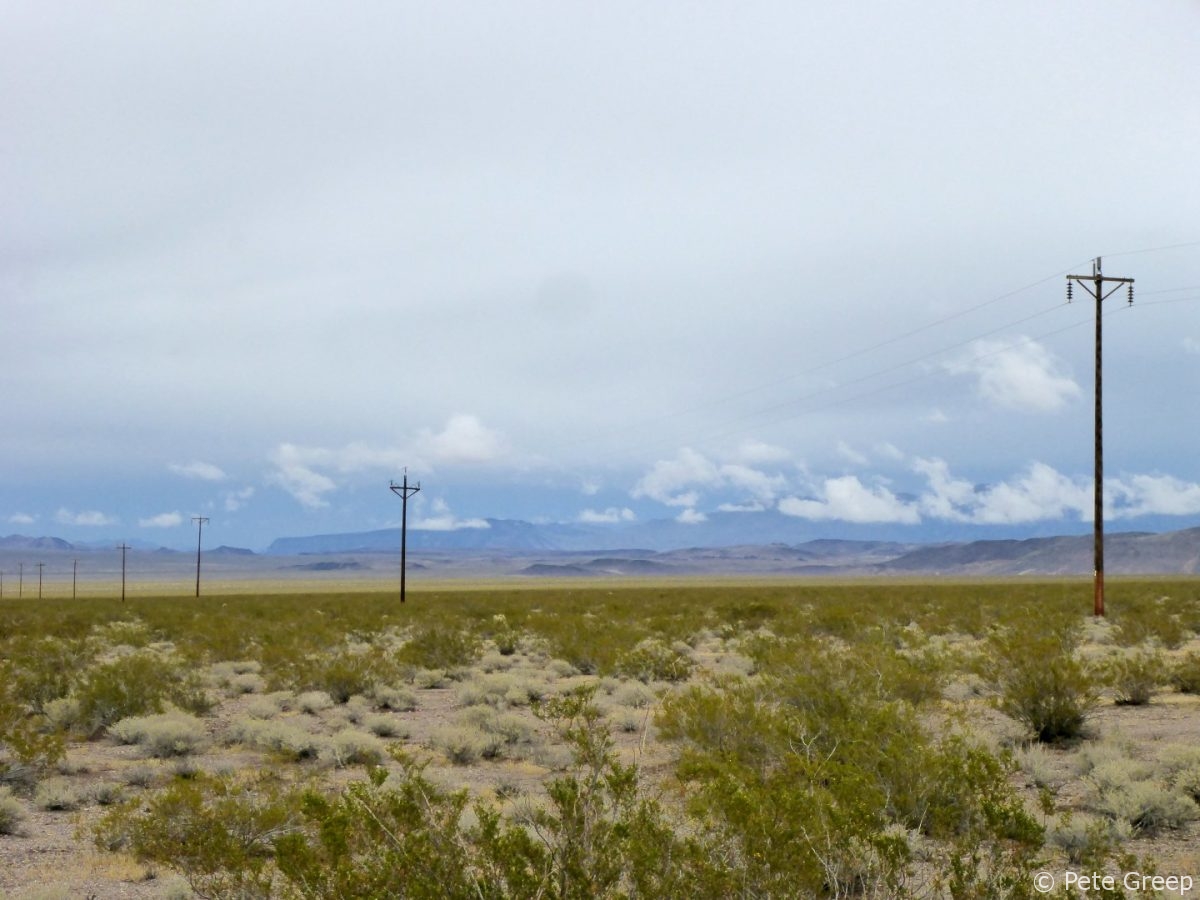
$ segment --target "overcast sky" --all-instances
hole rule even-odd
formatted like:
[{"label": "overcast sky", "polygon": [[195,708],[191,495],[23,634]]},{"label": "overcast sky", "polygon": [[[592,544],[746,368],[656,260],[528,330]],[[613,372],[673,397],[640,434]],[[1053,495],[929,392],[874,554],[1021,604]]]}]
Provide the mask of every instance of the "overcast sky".
[{"label": "overcast sky", "polygon": [[563,521],[702,520],[719,509],[774,510],[818,522],[934,524],[1080,525],[1091,519],[1093,303],[1080,290],[1065,304],[1066,278],[1103,254],[1105,274],[1137,278],[1133,308],[1121,292],[1105,302],[1106,467],[1112,516],[1124,529],[1163,514],[1180,527],[1200,523],[1200,467],[1195,420],[1200,347],[1200,5],[1192,0],[564,3],[16,2],[0,8],[0,306],[3,316],[0,532],[189,544],[194,514],[210,516],[213,542],[262,548],[275,536],[389,527],[400,519],[388,479],[420,478],[416,527],[478,526],[484,517]]}]

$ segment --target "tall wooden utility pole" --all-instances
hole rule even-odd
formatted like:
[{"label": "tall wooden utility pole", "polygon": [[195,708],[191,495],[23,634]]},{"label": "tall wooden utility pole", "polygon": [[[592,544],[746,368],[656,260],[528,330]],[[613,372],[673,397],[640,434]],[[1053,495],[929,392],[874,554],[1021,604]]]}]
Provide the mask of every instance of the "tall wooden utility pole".
[{"label": "tall wooden utility pole", "polygon": [[126,598],[126,552],[131,548],[123,542],[118,548],[121,552],[121,570],[122,574],[121,589],[121,598],[123,604]]},{"label": "tall wooden utility pole", "polygon": [[408,497],[420,491],[420,484],[418,483],[414,486],[410,486],[407,479],[407,470],[405,469],[402,483],[398,485],[394,482],[390,482],[389,487],[391,491],[402,498],[401,558],[401,586],[400,599],[401,603],[405,603],[406,553],[406,537],[407,503]]},{"label": "tall wooden utility pole", "polygon": [[198,599],[200,595],[201,554],[201,545],[203,525],[210,521],[208,517],[192,516],[192,521],[198,523],[198,536],[196,566],[196,574],[195,595]]},{"label": "tall wooden utility pole", "polygon": [[1102,302],[1124,285],[1128,285],[1128,302],[1132,305],[1134,279],[1103,276],[1101,258],[1097,257],[1093,262],[1093,271],[1091,275],[1067,275],[1068,303],[1072,298],[1072,286],[1077,283],[1094,298],[1096,303],[1095,324],[1095,406],[1094,461],[1094,617],[1105,617],[1104,592],[1103,495],[1102,362]]}]

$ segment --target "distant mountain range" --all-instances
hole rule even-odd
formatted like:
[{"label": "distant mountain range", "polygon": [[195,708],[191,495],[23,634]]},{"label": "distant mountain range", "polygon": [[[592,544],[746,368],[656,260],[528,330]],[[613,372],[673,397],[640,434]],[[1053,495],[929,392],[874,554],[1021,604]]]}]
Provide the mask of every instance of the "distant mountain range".
[{"label": "distant mountain range", "polygon": [[[755,540],[757,533],[736,532],[740,540],[716,541],[731,534],[728,522],[703,523],[699,526],[651,522],[638,529],[582,525],[546,525],[510,520],[488,520],[488,528],[408,532],[409,567],[436,577],[471,577],[480,575],[645,577],[713,574],[830,576],[875,575],[1005,576],[1022,575],[1084,575],[1092,572],[1092,535],[944,541],[931,544],[897,540],[802,537],[798,540]],[[227,546],[204,551],[210,563],[252,575],[278,571],[390,573],[399,551],[399,529],[286,538],[275,540],[266,555]],[[1119,532],[1106,535],[1106,570],[1112,574],[1200,574],[1200,531],[1199,527],[1165,532]],[[7,560],[58,557],[88,550],[55,537],[0,537],[0,552]],[[150,555],[164,560],[188,555],[159,548]],[[682,534],[698,539],[691,544],[670,546]],[[115,551],[106,543],[103,548],[109,557]]]},{"label": "distant mountain range", "polygon": [[[770,510],[754,512],[717,512],[696,523],[684,523],[671,519],[616,524],[560,523],[537,523],[508,519],[485,519],[486,527],[440,531],[409,528],[407,536],[409,550],[550,551],[603,551],[636,548],[662,552],[697,547],[722,547],[767,544],[800,544],[822,539],[915,543],[910,526],[832,522],[816,523]],[[266,549],[268,554],[296,555],[301,554],[393,551],[400,546],[400,528],[373,531],[278,538]],[[920,543],[968,541],[974,539],[1052,537],[1056,531],[1019,528],[975,527],[949,524],[941,530],[923,529]]]}]

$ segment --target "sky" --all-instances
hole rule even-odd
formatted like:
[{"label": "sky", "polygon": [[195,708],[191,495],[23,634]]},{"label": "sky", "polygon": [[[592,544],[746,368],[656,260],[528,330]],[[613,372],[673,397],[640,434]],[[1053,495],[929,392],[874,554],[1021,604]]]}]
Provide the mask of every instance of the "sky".
[{"label": "sky", "polygon": [[486,528],[486,518],[612,524],[772,511],[816,523],[906,526],[914,537],[950,526],[1079,531],[1092,521],[1094,301],[1080,287],[1066,304],[1067,275],[1093,272],[1136,279],[1133,307],[1122,290],[1103,303],[1106,513],[1120,529],[1200,525],[1200,465],[1194,420],[1200,359],[1200,5],[1191,0],[748,2],[207,2],[11,2],[0,7],[0,398],[0,532],[193,546],[196,516],[208,517],[205,541],[261,549],[275,537],[393,527],[401,514],[390,480],[419,481],[410,528]]}]

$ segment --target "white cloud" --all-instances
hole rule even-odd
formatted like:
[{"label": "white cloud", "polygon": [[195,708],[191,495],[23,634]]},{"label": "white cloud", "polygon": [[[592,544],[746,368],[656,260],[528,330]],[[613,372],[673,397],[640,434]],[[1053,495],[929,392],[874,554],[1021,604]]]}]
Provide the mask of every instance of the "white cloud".
[{"label": "white cloud", "polygon": [[922,511],[935,518],[977,524],[1016,524],[1055,519],[1070,515],[1083,519],[1091,519],[1092,491],[1090,482],[1083,479],[1073,479],[1040,462],[1033,462],[1025,472],[1009,480],[981,487],[953,475],[945,461],[940,459],[922,459],[914,462],[914,470],[925,476],[929,488],[921,495],[919,502]]},{"label": "white cloud", "polygon": [[756,501],[740,504],[732,503],[723,503],[718,506],[718,510],[722,512],[759,512],[764,511],[767,507],[763,504]]},{"label": "white cloud", "polygon": [[451,417],[440,432],[422,431],[416,445],[416,453],[431,464],[476,464],[492,462],[502,456],[504,443],[499,433],[485,426],[475,415],[457,414]]},{"label": "white cloud", "polygon": [[36,521],[35,517],[22,512],[18,512],[8,516],[8,521],[13,524],[23,525],[32,524]]},{"label": "white cloud", "polygon": [[586,496],[596,496],[600,491],[602,486],[598,481],[587,479],[582,482],[580,486],[580,491]]},{"label": "white cloud", "polygon": [[787,487],[787,480],[781,475],[770,475],[759,470],[738,464],[726,464],[720,467],[719,473],[724,483],[736,487],[749,493],[760,503],[770,503]]},{"label": "white cloud", "polygon": [[885,441],[876,445],[875,450],[880,457],[891,461],[897,462],[904,459],[905,455],[900,449],[890,442]]},{"label": "white cloud", "polygon": [[175,474],[188,478],[216,482],[225,480],[227,476],[225,472],[215,465],[201,461],[196,460],[186,463],[172,463],[168,465],[168,469]]},{"label": "white cloud", "polygon": [[139,527],[146,528],[169,528],[176,527],[182,524],[183,518],[179,512],[166,512],[147,518],[139,519]]},{"label": "white cloud", "polygon": [[733,458],[739,462],[750,464],[774,463],[786,461],[791,457],[791,453],[783,448],[753,439],[748,439],[738,446]]},{"label": "white cloud", "polygon": [[224,496],[224,509],[229,512],[235,512],[243,508],[255,494],[255,488],[252,486],[248,486],[240,490],[226,492]]},{"label": "white cloud", "polygon": [[437,531],[454,531],[462,529],[486,529],[491,526],[485,519],[479,518],[460,519],[453,514],[444,500],[439,498],[432,501],[431,507],[434,514],[430,516],[422,517],[416,519],[407,526],[412,530]]},{"label": "white cloud", "polygon": [[707,516],[702,512],[697,511],[692,508],[688,508],[681,511],[675,518],[678,523],[691,525],[703,523],[707,521]]},{"label": "white cloud", "polygon": [[1012,524],[1059,518],[1073,512],[1081,518],[1091,519],[1092,489],[1090,482],[1073,480],[1045,464],[1034,462],[1024,474],[1012,481],[990,486],[981,492],[978,506],[972,517],[972,521],[987,524]]},{"label": "white cloud", "polygon": [[96,527],[116,524],[118,520],[98,511],[86,511],[74,512],[61,507],[55,514],[55,521],[60,524],[78,526]]},{"label": "white cloud", "polygon": [[[701,500],[702,492],[731,491],[743,495],[740,501],[727,500],[718,508],[744,511],[752,507],[761,509],[772,504],[787,487],[787,478],[780,474],[772,474],[742,463],[726,463],[719,465],[691,448],[683,448],[674,459],[658,461],[634,486],[630,493],[633,498],[650,498],[668,506],[685,508],[691,515],[679,521],[696,522],[701,520],[694,509]],[[759,451],[767,445],[758,445]],[[763,452],[760,456],[774,455]]]},{"label": "white cloud", "polygon": [[[1071,517],[1091,522],[1094,507],[1092,478],[1087,476],[1070,477],[1041,462],[1034,462],[1021,474],[1001,482],[980,487],[953,475],[947,463],[940,459],[919,459],[912,468],[926,478],[927,490],[920,495],[919,504],[921,511],[931,518],[975,524],[1020,524]],[[1192,515],[1200,513],[1200,485],[1164,475],[1133,475],[1105,480],[1105,516],[1114,519],[1133,518],[1144,515]]]},{"label": "white cloud", "polygon": [[971,516],[971,508],[976,501],[976,488],[971,482],[956,478],[951,473],[948,465],[943,459],[917,459],[913,465],[914,470],[925,476],[928,482],[929,490],[921,496],[919,503],[922,511],[935,518],[954,521],[969,521]]},{"label": "white cloud", "polygon": [[342,473],[348,473],[375,470],[398,470],[404,467],[408,453],[400,448],[373,446],[364,442],[352,442],[340,448],[330,449],[315,449],[313,464],[320,462]]},{"label": "white cloud", "polygon": [[282,488],[304,506],[314,509],[329,506],[323,495],[335,489],[336,485],[330,478],[317,472],[311,467],[313,460],[327,453],[286,443],[280,445],[272,455],[272,460],[278,469],[268,477],[268,481]]},{"label": "white cloud", "polygon": [[657,461],[650,471],[636,483],[631,493],[635,499],[647,497],[669,506],[694,507],[699,499],[699,493],[690,486],[701,484],[711,488],[720,480],[720,471],[716,465],[699,453],[689,448],[683,448],[675,459]]},{"label": "white cloud", "polygon": [[1190,337],[1185,337],[1182,342],[1183,349],[1187,353],[1195,355],[1200,355],[1200,341]]},{"label": "white cloud", "polygon": [[856,450],[843,440],[839,440],[836,447],[836,453],[844,459],[854,465],[861,466],[865,466],[869,461],[868,457],[864,454]]},{"label": "white cloud", "polygon": [[1154,514],[1165,515],[1191,515],[1200,513],[1200,484],[1184,482],[1171,476],[1153,475],[1133,475],[1126,480],[1120,479],[1106,480],[1105,485],[1106,500],[1113,505],[1113,516],[1123,518]]},{"label": "white cloud", "polygon": [[894,523],[915,524],[921,520],[917,506],[903,502],[884,486],[868,487],[855,476],[844,476],[826,480],[820,488],[816,499],[784,498],[778,503],[778,510],[784,514],[812,520],[840,520],[857,523]]},{"label": "white cloud", "polygon": [[[269,456],[276,469],[267,480],[288,492],[303,505],[312,508],[329,506],[325,496],[339,486],[328,473],[348,474],[378,470],[395,472],[410,465],[458,464],[491,462],[503,454],[503,442],[499,434],[483,425],[474,415],[454,415],[439,433],[426,429],[419,434],[412,447],[380,446],[358,441],[334,448],[283,443]],[[226,503],[238,504],[249,496],[227,495]]]},{"label": "white cloud", "polygon": [[602,511],[598,511],[590,509],[585,509],[578,515],[578,522],[592,524],[615,524],[621,522],[628,522],[636,520],[636,514],[627,507],[623,508],[609,507]]},{"label": "white cloud", "polygon": [[1043,346],[1028,338],[1021,338],[1014,342],[975,341],[972,354],[945,363],[945,369],[953,374],[970,375],[978,379],[977,390],[984,399],[1001,407],[1024,412],[1047,413],[1059,410],[1082,393],[1080,387],[1070,376],[1063,373],[1061,362]]}]

